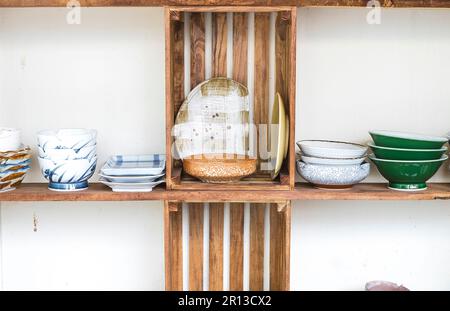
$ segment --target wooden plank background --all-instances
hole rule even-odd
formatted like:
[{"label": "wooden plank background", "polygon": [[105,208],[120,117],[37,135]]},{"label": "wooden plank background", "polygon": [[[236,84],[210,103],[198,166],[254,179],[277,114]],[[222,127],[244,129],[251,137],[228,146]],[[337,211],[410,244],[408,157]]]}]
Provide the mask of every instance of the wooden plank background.
[{"label": "wooden plank background", "polygon": [[[367,5],[368,0],[78,0],[82,6],[88,7],[127,6],[186,6],[190,5],[195,6],[201,6],[205,5],[214,6],[306,6],[356,6],[363,7]],[[450,0],[379,0],[382,7],[421,7],[450,8]],[[68,0],[1,0],[0,7],[66,7]]]}]

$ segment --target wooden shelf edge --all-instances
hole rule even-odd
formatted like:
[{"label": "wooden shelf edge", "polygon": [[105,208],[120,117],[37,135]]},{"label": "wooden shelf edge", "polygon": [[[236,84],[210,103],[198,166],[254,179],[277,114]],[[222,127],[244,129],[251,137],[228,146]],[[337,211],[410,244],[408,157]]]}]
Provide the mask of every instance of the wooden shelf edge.
[{"label": "wooden shelf edge", "polygon": [[[318,7],[366,7],[368,0],[78,0],[82,7],[136,7],[169,6],[263,6],[295,6]],[[413,8],[450,8],[450,0],[380,0],[380,4],[384,7]],[[1,0],[0,7],[66,7],[69,0]]]},{"label": "wooden shelf edge", "polygon": [[39,183],[28,183],[21,185],[18,189],[0,194],[0,202],[23,201],[177,201],[200,202],[280,202],[292,200],[450,200],[450,184],[438,183],[430,184],[428,190],[417,192],[401,192],[388,189],[384,183],[359,184],[349,190],[322,190],[303,183],[297,184],[295,190],[291,191],[267,190],[263,191],[253,190],[224,191],[214,190],[167,190],[163,187],[157,187],[152,192],[142,193],[123,193],[113,192],[106,186],[96,183],[91,184],[87,190],[78,192],[55,192],[47,189],[47,184]]}]

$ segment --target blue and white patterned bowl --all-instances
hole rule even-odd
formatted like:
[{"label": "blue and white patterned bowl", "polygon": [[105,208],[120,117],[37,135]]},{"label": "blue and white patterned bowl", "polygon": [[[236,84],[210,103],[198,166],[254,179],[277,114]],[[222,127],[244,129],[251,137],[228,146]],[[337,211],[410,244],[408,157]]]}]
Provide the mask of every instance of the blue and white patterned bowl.
[{"label": "blue and white patterned bowl", "polygon": [[85,159],[71,160],[59,160],[47,159],[40,157],[38,158],[42,173],[46,179],[50,182],[49,187],[50,190],[61,191],[74,191],[83,190],[88,187],[88,179],[93,176],[96,168],[97,161],[97,157],[95,157],[90,160]]},{"label": "blue and white patterned bowl", "polygon": [[49,148],[45,149],[39,145],[38,146],[39,153],[39,157],[47,159],[56,160],[72,160],[85,159],[90,160],[97,155],[96,150],[97,144],[91,146],[87,146],[80,149],[55,149]]},{"label": "blue and white patterned bowl", "polygon": [[297,171],[304,179],[319,188],[332,189],[347,189],[367,178],[370,172],[370,164],[366,162],[362,164],[350,165],[327,165],[307,164],[298,160],[297,163]]},{"label": "blue and white patterned bowl", "polygon": [[38,145],[42,147],[43,150],[54,149],[68,149],[79,150],[84,147],[96,145],[96,138],[97,134],[96,130],[88,129],[59,129],[55,130],[43,130],[37,133],[38,141]]}]

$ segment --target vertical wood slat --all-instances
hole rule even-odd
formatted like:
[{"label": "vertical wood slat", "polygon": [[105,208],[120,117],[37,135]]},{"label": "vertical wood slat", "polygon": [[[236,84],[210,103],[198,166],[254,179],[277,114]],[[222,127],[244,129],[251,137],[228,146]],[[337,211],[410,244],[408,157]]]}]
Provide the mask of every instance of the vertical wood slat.
[{"label": "vertical wood slat", "polygon": [[204,208],[203,203],[190,203],[189,206],[189,290],[194,291],[203,291],[203,235],[204,213]]},{"label": "vertical wood slat", "polygon": [[[261,131],[260,125],[265,125],[269,124],[269,53],[269,47],[270,13],[255,13],[255,42],[254,87],[254,121],[258,134],[257,149],[258,159],[261,159],[261,150],[267,150],[268,134],[268,127],[265,133]],[[261,160],[258,163],[258,169],[260,170]]]},{"label": "vertical wood slat", "polygon": [[295,187],[295,171],[296,173],[295,165],[295,122],[296,124],[295,118],[296,114],[295,110],[296,104],[296,62],[297,28],[297,8],[292,8],[290,12],[289,44],[289,48],[290,52],[289,57],[289,64],[288,66],[289,78],[287,82],[288,86],[289,101],[288,104],[289,105],[288,109],[290,116],[290,121],[289,128],[290,126],[289,147],[288,165],[289,175],[289,184],[292,191]]},{"label": "vertical wood slat", "polygon": [[[260,125],[269,124],[269,49],[270,13],[255,13],[254,26],[255,37],[254,60],[254,74],[255,78],[254,83],[254,122],[258,132],[257,150],[258,158],[261,158],[260,148],[264,150],[267,146],[267,136],[268,132],[265,133],[260,131]],[[250,224],[250,279],[249,286],[250,290],[264,290],[264,228],[265,204],[250,204],[250,213],[251,217]],[[265,143],[263,141],[264,136],[266,136]]]},{"label": "vertical wood slat", "polygon": [[177,211],[169,211],[168,201],[165,201],[164,210],[164,240],[165,262],[165,289],[169,291],[179,291],[183,290],[183,260],[182,229],[182,210],[181,206]]},{"label": "vertical wood slat", "polygon": [[172,144],[173,140],[170,134],[174,124],[175,117],[184,99],[184,26],[184,14],[180,13],[176,14],[174,12],[167,8],[165,12],[166,16],[166,43],[165,51],[166,57],[166,80],[166,134],[166,146],[167,160],[166,171],[167,186],[170,190],[172,186],[172,173],[173,163]]},{"label": "vertical wood slat", "polygon": [[248,13],[238,12],[240,13],[233,13],[233,79],[238,82],[242,83],[243,85],[247,85],[248,77],[248,23]]},{"label": "vertical wood slat", "polygon": [[229,286],[231,291],[243,291],[243,245],[244,223],[244,203],[230,203],[230,265],[229,272],[230,270]]},{"label": "vertical wood slat", "polygon": [[[203,290],[203,243],[204,207],[203,203],[191,203],[189,206],[189,290],[195,291],[199,291]],[[190,24],[191,56],[190,65],[191,69],[190,74],[190,84],[192,89],[205,80],[205,15],[202,13],[191,13],[190,18]]]},{"label": "vertical wood slat", "polygon": [[209,234],[209,291],[219,291],[223,290],[223,249],[224,227],[224,203],[209,203],[210,227]]},{"label": "vertical wood slat", "polygon": [[212,60],[212,77],[227,77],[227,13],[212,13],[212,29],[213,27],[212,36],[213,43]]},{"label": "vertical wood slat", "polygon": [[[210,259],[209,263],[210,279],[209,290],[223,290],[223,241],[224,235],[223,231],[224,221],[224,203],[210,203]],[[227,13],[213,13],[212,16],[212,50],[212,73],[213,77],[227,77]]]},{"label": "vertical wood slat", "polygon": [[[230,267],[229,286],[231,291],[242,291],[244,286],[243,281],[244,268],[243,264],[244,256],[243,242],[244,238],[244,203],[231,203],[230,208]],[[235,80],[247,86],[248,38],[248,25],[247,18],[248,14],[244,13],[233,13],[233,73],[232,75]]]},{"label": "vertical wood slat", "polygon": [[190,18],[191,54],[191,65],[190,78],[191,90],[200,83],[205,80],[205,17],[203,13],[191,13]]},{"label": "vertical wood slat", "polygon": [[250,263],[249,272],[249,287],[250,291],[260,291],[264,290],[264,243],[265,239],[264,228],[265,208],[266,204],[251,204],[250,209],[250,244],[249,265]]},{"label": "vertical wood slat", "polygon": [[290,243],[291,221],[291,204],[289,201],[284,211],[280,212],[279,213],[277,204],[271,204],[270,213],[270,290],[277,291],[288,291],[290,287]]},{"label": "vertical wood slat", "polygon": [[296,10],[292,9],[289,11],[278,12],[277,15],[275,29],[275,70],[276,74],[275,81],[275,91],[280,93],[285,103],[285,107],[290,117],[289,151],[287,160],[283,166],[286,167],[289,174],[288,182],[292,190],[295,185],[295,138],[293,134],[295,131],[295,95],[296,77],[295,79],[296,63],[295,47],[296,43]]}]

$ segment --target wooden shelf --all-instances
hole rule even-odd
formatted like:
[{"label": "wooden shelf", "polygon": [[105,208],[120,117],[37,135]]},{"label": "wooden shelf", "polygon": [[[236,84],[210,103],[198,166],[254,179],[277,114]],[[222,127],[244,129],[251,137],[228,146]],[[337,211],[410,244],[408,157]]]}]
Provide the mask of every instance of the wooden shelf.
[{"label": "wooden shelf", "polygon": [[316,189],[310,185],[301,183],[296,185],[295,191],[281,191],[277,190],[269,191],[223,191],[213,190],[201,191],[175,190],[169,191],[162,187],[158,187],[148,193],[123,193],[113,192],[107,187],[101,184],[92,183],[87,191],[62,193],[47,190],[47,184],[32,183],[22,185],[19,189],[0,194],[0,201],[124,201],[140,201],[157,200],[203,202],[224,202],[228,201],[241,202],[279,202],[289,200],[446,200],[450,199],[450,184],[431,184],[428,190],[419,192],[400,192],[387,189],[386,184],[360,184],[351,189],[337,191]]},{"label": "wooden shelf", "polygon": [[[133,6],[166,6],[170,5],[187,6],[191,5],[198,6],[202,6],[206,5],[213,6],[307,6],[313,7],[318,6],[366,7],[368,0],[79,0],[81,6],[86,7]],[[450,0],[380,0],[382,7],[409,7],[450,8]],[[0,7],[66,7],[68,0],[1,0]]]}]

